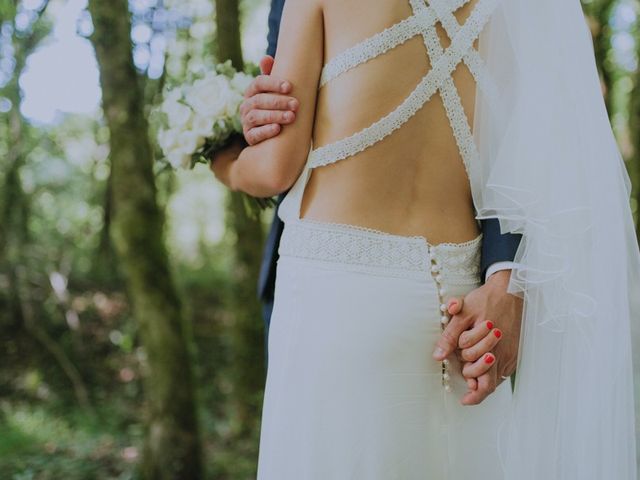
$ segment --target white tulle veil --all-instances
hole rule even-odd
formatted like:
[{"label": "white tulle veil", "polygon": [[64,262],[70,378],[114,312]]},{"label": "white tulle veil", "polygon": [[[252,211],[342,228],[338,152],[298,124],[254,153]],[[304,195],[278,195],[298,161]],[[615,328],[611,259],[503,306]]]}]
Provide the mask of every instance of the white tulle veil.
[{"label": "white tulle veil", "polygon": [[510,290],[525,297],[522,337],[513,404],[499,439],[506,480],[618,480],[637,479],[634,379],[640,370],[638,362],[632,363],[632,353],[637,359],[640,288],[640,260],[629,203],[630,183],[607,117],[596,68],[591,40],[579,0],[500,0],[480,40],[480,50],[499,95],[478,93],[474,126],[480,156],[470,173],[479,218],[499,218],[503,232],[523,233]]}]

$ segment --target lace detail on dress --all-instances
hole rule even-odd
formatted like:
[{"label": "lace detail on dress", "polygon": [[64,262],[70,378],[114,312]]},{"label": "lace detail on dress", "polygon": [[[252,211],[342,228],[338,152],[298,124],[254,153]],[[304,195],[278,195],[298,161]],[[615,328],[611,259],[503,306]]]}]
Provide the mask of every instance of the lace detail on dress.
[{"label": "lace detail on dress", "polygon": [[432,274],[431,259],[436,259],[439,269],[437,273],[439,281],[446,285],[473,285],[479,283],[481,236],[469,242],[458,244],[447,243],[434,246],[430,245],[424,237],[395,235],[367,228],[335,223],[311,221],[305,219],[286,223],[279,249],[280,255],[324,262],[336,268],[345,268],[371,274],[378,274],[382,269],[385,275],[409,278],[426,279]]},{"label": "lace detail on dress", "polygon": [[[329,61],[323,68],[320,81],[320,87],[350,70],[379,56],[401,45],[410,39],[420,34],[425,27],[435,25],[438,19],[431,9],[422,9],[422,10],[354,46],[341,53]],[[455,0],[445,7],[451,14],[472,0]]]},{"label": "lace detail on dress", "polygon": [[[442,101],[465,167],[468,175],[474,159],[479,157],[473,139],[473,135],[459,95],[452,77],[450,76],[443,80],[440,90]],[[430,26],[423,31],[424,42],[431,60],[436,61],[443,56],[444,50],[440,42],[435,26]],[[443,27],[449,36],[453,36],[452,32],[458,33],[459,25],[453,14],[449,11],[449,7],[445,5],[439,8],[433,7],[442,21]],[[425,5],[423,0],[410,0],[414,11],[427,11],[431,9]],[[443,5],[434,0],[431,5]],[[452,21],[458,28],[451,26]],[[468,58],[468,53],[463,59]]]},{"label": "lace detail on dress", "polygon": [[436,261],[438,268],[435,279],[439,283],[446,285],[473,285],[480,282],[481,264],[481,252],[482,236],[480,236],[469,242],[458,244],[445,243],[429,247],[432,256]]},{"label": "lace detail on dress", "polygon": [[[473,48],[473,44],[488,21],[498,0],[480,0],[464,25],[452,39],[450,45],[437,59],[433,59],[432,69],[426,74],[414,90],[399,107],[389,114],[365,129],[347,138],[312,151],[309,160],[309,168],[315,168],[333,163],[353,156],[381,141],[407,122],[447,82],[452,82],[451,75],[463,59]],[[464,128],[458,118],[459,110],[450,119],[454,130],[460,138],[461,155],[467,159],[472,156],[475,149],[470,133],[459,130]],[[450,95],[459,98],[457,91],[449,91]],[[417,2],[412,0],[412,5]],[[461,115],[465,115],[463,109]]]}]

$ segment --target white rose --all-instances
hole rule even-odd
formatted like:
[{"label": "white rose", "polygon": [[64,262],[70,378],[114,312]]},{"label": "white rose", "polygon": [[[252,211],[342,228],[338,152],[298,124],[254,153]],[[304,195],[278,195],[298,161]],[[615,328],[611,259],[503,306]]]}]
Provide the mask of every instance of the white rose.
[{"label": "white rose", "polygon": [[238,92],[243,95],[253,80],[253,77],[249,75],[242,72],[238,72],[231,81],[232,88]]},{"label": "white rose", "polygon": [[204,137],[208,137],[212,136],[213,132],[214,120],[208,117],[197,114],[196,115],[193,120],[192,125],[192,131],[199,135]]},{"label": "white rose", "polygon": [[204,145],[204,138],[193,131],[185,131],[178,136],[178,140],[175,146],[176,149],[182,151],[183,153],[191,155],[196,152],[196,150]]},{"label": "white rose", "polygon": [[176,88],[176,89],[169,91],[165,96],[164,102],[167,103],[177,103],[181,101],[182,99],[182,92],[180,88]]},{"label": "white rose", "polygon": [[239,115],[239,108],[242,102],[244,97],[239,93],[235,91],[230,91],[231,94],[227,98],[225,110],[227,117],[233,117]]},{"label": "white rose", "polygon": [[196,81],[192,87],[186,93],[185,97],[188,104],[200,115],[205,117],[214,118],[224,115],[226,108],[226,98],[230,95],[231,91],[229,84],[226,77],[218,76],[209,76],[201,80]]},{"label": "white rose", "polygon": [[193,114],[192,110],[187,106],[181,103],[175,102],[165,102],[162,108],[163,112],[167,114],[170,126],[176,128],[187,129]]},{"label": "white rose", "polygon": [[191,155],[185,153],[180,150],[171,150],[167,155],[167,159],[174,169],[178,169],[180,168],[187,169],[191,167]]},{"label": "white rose", "polygon": [[173,129],[167,130],[160,130],[158,133],[158,143],[164,152],[167,152],[173,149],[178,142],[178,138],[179,132]]}]

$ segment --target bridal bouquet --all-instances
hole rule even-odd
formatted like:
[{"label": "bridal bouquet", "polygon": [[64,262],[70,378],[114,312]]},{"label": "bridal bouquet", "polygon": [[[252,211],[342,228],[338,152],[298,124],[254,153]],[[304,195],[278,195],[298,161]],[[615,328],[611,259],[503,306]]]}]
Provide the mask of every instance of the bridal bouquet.
[{"label": "bridal bouquet", "polygon": [[[242,125],[240,119],[239,109],[244,97],[244,93],[255,76],[234,69],[230,61],[216,66],[214,70],[198,77],[193,82],[179,86],[167,92],[159,109],[161,127],[158,131],[157,140],[165,156],[165,163],[175,169],[193,169],[197,163],[207,163],[212,160],[215,152],[225,147],[236,135],[242,135]],[[264,208],[273,204],[272,199],[256,199],[259,207]]]}]

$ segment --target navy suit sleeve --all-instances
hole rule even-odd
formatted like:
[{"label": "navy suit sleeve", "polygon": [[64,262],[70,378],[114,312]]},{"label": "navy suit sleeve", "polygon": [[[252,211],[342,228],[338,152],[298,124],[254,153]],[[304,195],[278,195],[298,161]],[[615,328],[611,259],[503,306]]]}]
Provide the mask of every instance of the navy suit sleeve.
[{"label": "navy suit sleeve", "polygon": [[[277,208],[265,246],[258,283],[258,295],[261,300],[266,303],[273,301],[275,286],[275,275],[277,266],[278,254],[278,249],[284,225],[277,215]],[[281,18],[285,0],[272,0],[269,18],[268,49],[266,53],[274,57],[276,52]],[[285,196],[280,194],[278,201],[278,205]],[[266,318],[267,324],[270,319]]]},{"label": "navy suit sleeve", "polygon": [[271,7],[269,17],[268,49],[267,50],[267,55],[275,56],[276,51],[282,13],[284,6],[284,0],[271,0]]},{"label": "navy suit sleeve", "polygon": [[483,279],[488,268],[495,263],[514,260],[517,251],[522,237],[519,235],[509,233],[505,234],[501,234],[499,220],[495,219],[481,220],[483,235],[481,267],[482,275]]}]

